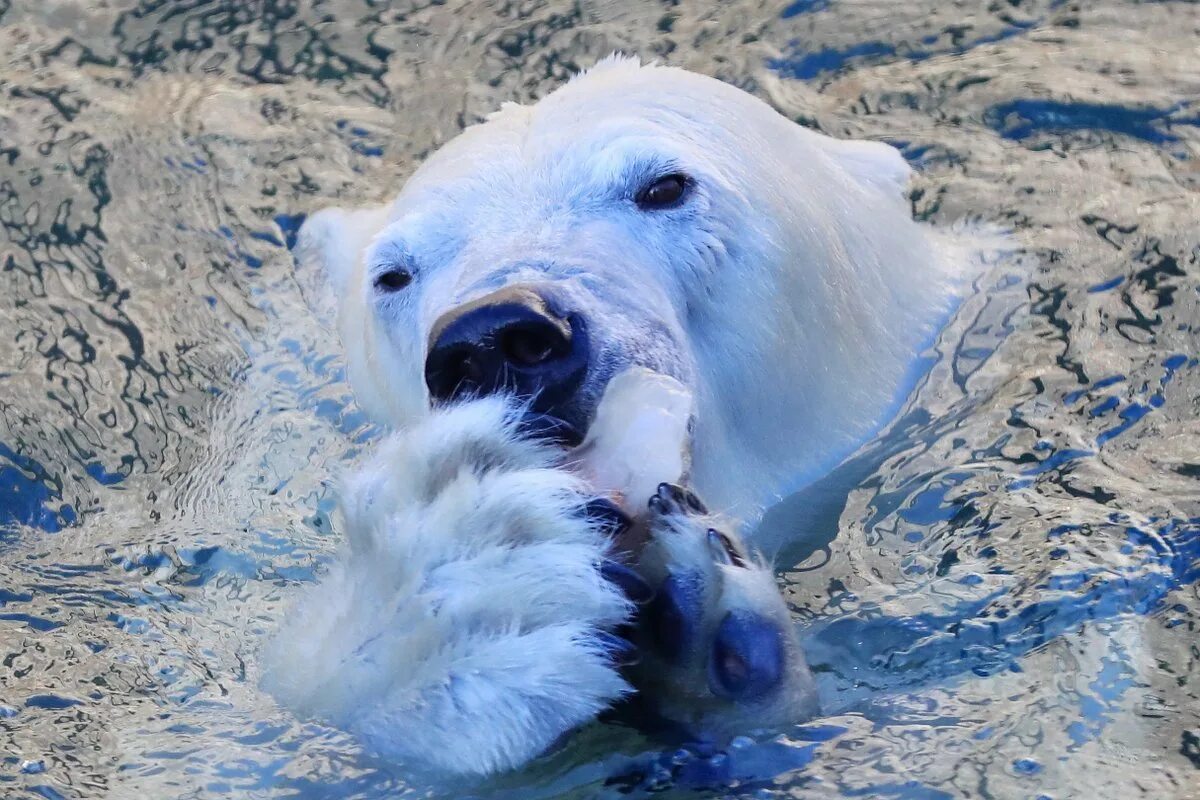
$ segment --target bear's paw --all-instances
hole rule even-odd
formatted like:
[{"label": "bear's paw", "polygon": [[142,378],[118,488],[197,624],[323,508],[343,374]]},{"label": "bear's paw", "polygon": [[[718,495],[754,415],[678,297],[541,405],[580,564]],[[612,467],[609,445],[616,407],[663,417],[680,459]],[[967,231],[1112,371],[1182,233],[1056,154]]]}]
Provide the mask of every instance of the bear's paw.
[{"label": "bear's paw", "polygon": [[630,676],[640,695],[656,704],[658,713],[704,735],[720,735],[800,721],[818,712],[815,687],[771,567],[732,530],[727,521],[711,513],[692,491],[664,482],[650,499],[647,519],[648,537],[637,570],[656,592],[654,598],[641,613],[636,638],[643,659]]},{"label": "bear's paw", "polygon": [[375,751],[415,767],[431,766],[441,771],[484,774],[515,767],[547,750],[572,729],[586,724],[630,690],[618,669],[632,656],[632,645],[613,633],[631,619],[636,599],[649,593],[634,574],[609,559],[613,522],[581,481],[561,467],[561,450],[545,441],[546,430],[530,426],[521,406],[494,396],[438,411],[423,423],[389,438],[349,479],[341,497],[348,542],[325,578],[288,614],[266,653],[265,685],[279,701],[304,717],[316,718],[355,733]]}]

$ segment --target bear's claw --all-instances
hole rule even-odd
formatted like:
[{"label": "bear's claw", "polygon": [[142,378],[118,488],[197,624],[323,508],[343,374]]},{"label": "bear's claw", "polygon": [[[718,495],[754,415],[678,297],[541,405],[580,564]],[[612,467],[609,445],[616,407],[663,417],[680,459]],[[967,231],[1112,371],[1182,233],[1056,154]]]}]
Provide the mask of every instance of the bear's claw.
[{"label": "bear's claw", "polygon": [[708,509],[696,494],[690,490],[676,484],[663,482],[659,484],[656,492],[650,499],[648,503],[650,510],[660,515],[692,513],[702,515],[708,514]]},{"label": "bear's claw", "polygon": [[[591,499],[583,508],[583,516],[592,522],[616,545],[620,539],[633,525],[632,519],[610,499],[602,497]],[[654,595],[654,591],[637,572],[615,559],[609,558],[600,563],[601,576],[619,588],[630,601],[638,605],[644,604],[650,601]]]},{"label": "bear's claw", "polygon": [[635,571],[619,562],[607,558],[601,565],[600,570],[602,577],[619,588],[629,600],[639,605],[647,603],[654,598],[655,593],[651,586],[639,575]]},{"label": "bear's claw", "polygon": [[713,528],[709,528],[706,537],[710,551],[715,561],[729,566],[746,567],[746,562],[745,558],[740,552],[728,535]]},{"label": "bear's claw", "polygon": [[614,666],[619,667],[633,666],[640,662],[640,656],[637,648],[632,642],[616,634],[602,631],[594,633],[594,638],[604,649]]},{"label": "bear's claw", "polygon": [[633,521],[616,503],[606,497],[598,497],[589,501],[583,508],[585,518],[592,520],[613,539],[618,538],[632,526]]}]

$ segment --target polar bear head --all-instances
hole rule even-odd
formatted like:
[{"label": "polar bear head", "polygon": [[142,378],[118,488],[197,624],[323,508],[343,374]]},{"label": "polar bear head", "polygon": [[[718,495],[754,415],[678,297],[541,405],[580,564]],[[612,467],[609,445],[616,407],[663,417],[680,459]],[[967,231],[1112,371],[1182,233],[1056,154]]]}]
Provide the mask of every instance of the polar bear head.
[{"label": "polar bear head", "polygon": [[400,427],[423,415],[433,404],[505,388],[532,398],[537,409],[585,432],[610,377],[638,365],[675,377],[693,390],[696,400],[692,448],[693,484],[721,508],[750,517],[764,502],[832,466],[883,420],[916,353],[948,306],[951,280],[927,231],[911,220],[904,195],[910,169],[896,150],[883,143],[837,140],[801,127],[742,90],[694,73],[613,56],[531,106],[507,104],[481,124],[469,128],[424,162],[390,205],[364,211],[327,210],[309,219],[302,239],[322,256],[337,304],[351,382],[361,404],[378,419]]}]

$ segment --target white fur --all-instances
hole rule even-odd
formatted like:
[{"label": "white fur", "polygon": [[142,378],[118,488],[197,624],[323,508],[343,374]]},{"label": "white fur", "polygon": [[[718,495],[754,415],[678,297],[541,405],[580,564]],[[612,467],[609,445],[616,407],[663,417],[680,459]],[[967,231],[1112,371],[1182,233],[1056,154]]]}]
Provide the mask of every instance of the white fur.
[{"label": "white fur", "polygon": [[554,452],[516,437],[512,412],[502,399],[492,398],[450,409],[408,432],[391,437],[348,482],[342,495],[348,542],[330,573],[290,614],[267,650],[265,687],[295,711],[357,733],[377,752],[419,767],[481,774],[514,767],[541,753],[566,732],[587,722],[628,690],[594,634],[624,622],[630,610],[626,600],[597,570],[609,543],[579,512],[587,496],[579,482],[554,465]]},{"label": "white fur", "polygon": [[[311,240],[337,239],[327,266],[339,302],[352,382],[364,408],[383,421],[400,426],[429,412],[422,371],[431,325],[446,311],[496,288],[488,279],[507,268],[506,282],[547,281],[579,291],[584,308],[619,353],[684,381],[697,397],[693,479],[700,493],[720,508],[751,518],[783,492],[822,474],[885,420],[915,353],[944,318],[956,289],[953,278],[970,260],[911,219],[903,193],[911,170],[898,151],[884,143],[836,140],[796,125],[755,97],[716,80],[685,71],[613,57],[531,106],[507,104],[482,124],[469,128],[428,159],[389,206],[361,211],[326,210],[305,227]],[[696,177],[699,192],[684,214],[646,214],[634,209],[620,188],[651,162],[679,164]],[[416,268],[416,281],[400,297],[373,296],[371,271],[401,258]],[[669,353],[655,344],[670,337]]]},{"label": "white fur", "polygon": [[[691,479],[710,506],[753,520],[765,502],[829,468],[883,421],[916,351],[949,309],[957,260],[910,218],[903,194],[910,170],[898,152],[881,143],[838,141],[796,125],[744,91],[693,73],[613,57],[531,107],[509,104],[429,157],[390,205],[359,211],[329,210],[313,216],[303,229],[303,252],[324,262],[357,399],[379,421],[410,430],[391,440],[346,487],[347,548],[329,576],[288,620],[270,651],[268,685],[285,704],[359,733],[383,753],[460,772],[487,772],[521,764],[620,696],[627,686],[607,664],[594,634],[625,619],[628,607],[595,571],[607,543],[575,513],[586,492],[541,449],[513,438],[511,420],[498,400],[433,412],[422,375],[430,331],[439,316],[507,284],[537,282],[565,293],[614,368],[643,367],[675,378],[696,398]],[[709,566],[712,604],[755,607],[773,618],[788,618],[767,567],[738,570]],[[680,209],[646,214],[631,200],[640,182],[677,167],[695,178],[695,191]],[[733,718],[771,720],[782,707],[812,710],[811,682],[805,670],[780,708],[734,710]],[[413,272],[413,283],[399,292],[377,292],[373,277],[398,264]],[[679,551],[663,550],[664,568],[702,559],[682,537]]]}]

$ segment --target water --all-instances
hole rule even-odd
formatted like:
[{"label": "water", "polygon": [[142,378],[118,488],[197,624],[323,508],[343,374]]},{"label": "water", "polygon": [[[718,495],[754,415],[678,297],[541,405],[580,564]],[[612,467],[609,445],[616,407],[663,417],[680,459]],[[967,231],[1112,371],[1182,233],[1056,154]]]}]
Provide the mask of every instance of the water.
[{"label": "water", "polygon": [[[999,2],[989,5],[811,0],[711,4],[660,2],[273,2],[0,0],[0,314],[0,795],[7,797],[634,797],[656,792],[668,797],[1200,797],[1200,483],[1197,346],[1200,293],[1200,11],[1189,2]],[[930,368],[891,426],[832,476],[775,510],[765,524],[829,707],[819,720],[709,753],[598,726],[529,770],[475,787],[417,782],[362,753],[339,732],[297,722],[256,690],[258,645],[302,583],[312,581],[337,542],[331,524],[333,476],[375,434],[351,402],[334,334],[315,319],[294,278],[287,246],[302,215],[331,202],[364,203],[388,195],[423,156],[504,99],[533,99],[614,48],[659,58],[731,81],[827,133],[890,140],[918,167],[913,212],[939,226],[964,218],[1008,226],[1019,253],[995,263],[925,357]]]}]

